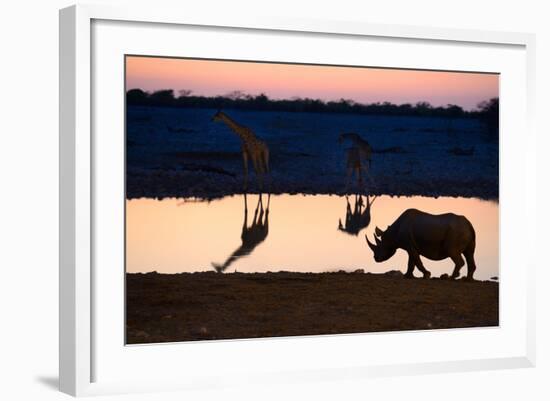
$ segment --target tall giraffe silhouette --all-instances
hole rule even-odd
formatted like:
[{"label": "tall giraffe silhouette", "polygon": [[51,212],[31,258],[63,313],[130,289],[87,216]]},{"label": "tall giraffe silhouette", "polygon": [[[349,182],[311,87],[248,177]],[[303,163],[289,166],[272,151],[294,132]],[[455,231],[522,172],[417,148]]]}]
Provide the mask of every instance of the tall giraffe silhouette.
[{"label": "tall giraffe silhouette", "polygon": [[251,159],[259,184],[260,190],[263,190],[263,179],[265,174],[269,173],[269,149],[266,143],[256,137],[253,131],[249,128],[241,125],[236,122],[220,110],[211,119],[216,122],[223,121],[241,140],[244,171],[244,188],[246,191],[248,184],[248,160]]},{"label": "tall giraffe silhouette", "polygon": [[241,237],[242,244],[229,256],[223,264],[212,263],[213,268],[219,273],[224,272],[232,264],[237,260],[248,255],[261,243],[265,240],[269,232],[269,219],[270,193],[268,196],[267,206],[264,213],[262,198],[262,194],[259,195],[258,202],[256,206],[251,226],[248,226],[248,217],[247,196],[245,192],[244,197],[244,220],[242,228]]}]

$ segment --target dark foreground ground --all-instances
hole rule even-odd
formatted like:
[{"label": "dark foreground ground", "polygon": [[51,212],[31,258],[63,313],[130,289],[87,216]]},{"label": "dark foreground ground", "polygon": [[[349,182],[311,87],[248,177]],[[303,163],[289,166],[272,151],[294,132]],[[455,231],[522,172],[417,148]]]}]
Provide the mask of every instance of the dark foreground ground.
[{"label": "dark foreground ground", "polygon": [[496,282],[403,279],[399,271],[387,274],[343,273],[264,273],[246,274],[242,273],[222,274],[210,272],[189,274],[127,274],[127,344],[224,339],[408,330],[495,326],[499,323],[498,306],[499,288]]}]

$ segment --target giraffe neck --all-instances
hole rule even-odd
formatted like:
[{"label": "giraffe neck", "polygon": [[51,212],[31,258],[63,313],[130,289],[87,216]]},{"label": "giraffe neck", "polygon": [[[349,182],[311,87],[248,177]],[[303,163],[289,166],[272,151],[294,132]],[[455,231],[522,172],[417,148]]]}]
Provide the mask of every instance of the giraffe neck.
[{"label": "giraffe neck", "polygon": [[240,125],[233,120],[227,115],[225,114],[221,114],[222,121],[244,141],[247,141],[250,137],[249,133],[247,131],[244,127]]}]

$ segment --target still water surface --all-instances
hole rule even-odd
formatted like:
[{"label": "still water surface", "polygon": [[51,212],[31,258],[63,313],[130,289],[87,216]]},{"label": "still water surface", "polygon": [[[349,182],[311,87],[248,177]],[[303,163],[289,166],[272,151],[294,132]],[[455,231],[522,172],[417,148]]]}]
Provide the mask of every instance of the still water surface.
[{"label": "still water surface", "polygon": [[[191,199],[143,199],[127,200],[126,245],[126,272],[149,272],[170,273],[203,271],[246,272],[288,271],[309,272],[320,272],[363,269],[367,272],[379,273],[391,270],[406,271],[407,255],[400,249],[388,262],[376,263],[365,241],[365,233],[372,241],[375,225],[385,230],[405,209],[414,208],[435,214],[451,212],[464,215],[471,221],[476,231],[477,241],[475,256],[477,264],[475,278],[483,280],[498,276],[499,256],[499,222],[498,203],[470,198],[395,197],[383,196],[368,199],[369,209],[366,197],[317,195],[263,195],[261,201],[258,195],[247,195],[236,195],[209,202],[198,202]],[[452,273],[453,265],[451,260],[431,261],[424,258],[424,264],[433,276]],[[466,265],[460,275],[466,275]]]}]

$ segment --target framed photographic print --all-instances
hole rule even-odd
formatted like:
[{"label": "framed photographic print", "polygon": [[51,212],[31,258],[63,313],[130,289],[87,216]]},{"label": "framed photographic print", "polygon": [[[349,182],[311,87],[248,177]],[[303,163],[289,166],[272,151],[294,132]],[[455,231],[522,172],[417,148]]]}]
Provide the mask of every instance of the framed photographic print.
[{"label": "framed photographic print", "polygon": [[196,389],[250,382],[279,382],[528,366],[534,364],[533,258],[528,236],[517,235],[519,226],[527,231],[534,226],[534,134],[529,126],[533,105],[533,35],[269,18],[235,20],[148,9],[116,9],[100,6],[76,6],[60,11],[61,254],[60,271],[60,388],[73,395],[181,389]]}]

